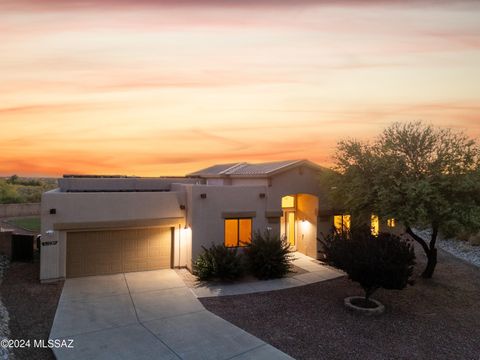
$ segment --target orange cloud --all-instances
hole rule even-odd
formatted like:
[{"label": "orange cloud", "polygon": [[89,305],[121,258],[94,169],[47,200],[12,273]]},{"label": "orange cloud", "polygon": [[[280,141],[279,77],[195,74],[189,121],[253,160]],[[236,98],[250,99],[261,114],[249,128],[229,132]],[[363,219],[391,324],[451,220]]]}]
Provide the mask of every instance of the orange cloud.
[{"label": "orange cloud", "polygon": [[480,75],[480,25],[477,16],[480,5],[472,2],[437,2],[433,12],[430,1],[369,1],[366,8],[356,1],[275,0],[226,2],[221,0],[149,1],[0,1],[0,174],[45,175],[57,176],[66,173],[113,173],[145,175],[180,175],[218,162],[259,161],[306,158],[325,164],[332,162],[336,141],[344,137],[370,138],[394,121],[423,120],[437,125],[455,127],[474,137],[480,136],[479,105],[480,84],[475,81]]}]

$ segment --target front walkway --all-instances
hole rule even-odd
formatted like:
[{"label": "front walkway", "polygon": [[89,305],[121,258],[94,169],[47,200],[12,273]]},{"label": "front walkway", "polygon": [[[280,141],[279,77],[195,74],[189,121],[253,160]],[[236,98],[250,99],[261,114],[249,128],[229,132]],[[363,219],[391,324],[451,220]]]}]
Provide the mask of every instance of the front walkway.
[{"label": "front walkway", "polygon": [[206,297],[236,295],[285,289],[315,283],[340,277],[344,275],[343,273],[330,267],[322,265],[319,261],[298,252],[294,253],[295,259],[292,263],[303,271],[297,274],[293,273],[291,276],[280,279],[276,279],[263,281],[254,280],[230,284],[222,283],[217,283],[197,282],[195,277],[186,270],[179,271],[188,285],[198,298]]},{"label": "front walkway", "polygon": [[65,282],[50,335],[50,339],[73,339],[73,349],[67,348],[53,349],[57,359],[176,359],[291,359],[289,356],[219,317],[207,311],[174,270],[153,271],[68,279]]}]

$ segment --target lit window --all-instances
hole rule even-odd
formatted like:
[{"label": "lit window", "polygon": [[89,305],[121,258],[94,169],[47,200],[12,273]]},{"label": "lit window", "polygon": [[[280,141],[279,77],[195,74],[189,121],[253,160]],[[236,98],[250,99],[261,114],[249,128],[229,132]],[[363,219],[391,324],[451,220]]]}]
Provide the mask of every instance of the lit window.
[{"label": "lit window", "polygon": [[393,218],[391,218],[387,220],[387,226],[391,228],[397,227],[396,226],[396,220]]},{"label": "lit window", "polygon": [[252,227],[252,219],[248,218],[244,219],[225,219],[225,235],[224,242],[225,246],[230,247],[246,246],[251,243]]},{"label": "lit window", "polygon": [[295,196],[286,196],[282,197],[282,208],[294,208],[295,206]]},{"label": "lit window", "polygon": [[371,231],[372,235],[377,236],[378,236],[379,232],[379,217],[376,215],[371,215]]},{"label": "lit window", "polygon": [[351,216],[349,215],[335,215],[334,218],[334,227],[336,231],[340,233],[347,232],[350,230],[351,224]]}]

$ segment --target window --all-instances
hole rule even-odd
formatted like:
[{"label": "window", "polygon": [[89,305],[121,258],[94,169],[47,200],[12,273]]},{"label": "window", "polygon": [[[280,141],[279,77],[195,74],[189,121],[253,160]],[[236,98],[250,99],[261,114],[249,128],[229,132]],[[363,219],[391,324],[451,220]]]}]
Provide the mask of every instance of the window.
[{"label": "window", "polygon": [[225,246],[230,247],[246,246],[251,243],[252,227],[252,218],[242,218],[240,219],[225,219],[225,237],[224,242]]},{"label": "window", "polygon": [[377,236],[378,236],[379,232],[379,217],[376,215],[371,215],[371,231],[372,235]]},{"label": "window", "polygon": [[295,206],[295,196],[288,195],[283,197],[282,198],[282,207],[283,209],[288,208],[294,208]]},{"label": "window", "polygon": [[335,215],[334,218],[334,227],[337,232],[342,233],[345,231],[350,231],[351,217],[350,215]]},{"label": "window", "polygon": [[387,226],[391,228],[397,227],[396,226],[396,220],[393,218],[389,218],[391,219],[387,219]]}]

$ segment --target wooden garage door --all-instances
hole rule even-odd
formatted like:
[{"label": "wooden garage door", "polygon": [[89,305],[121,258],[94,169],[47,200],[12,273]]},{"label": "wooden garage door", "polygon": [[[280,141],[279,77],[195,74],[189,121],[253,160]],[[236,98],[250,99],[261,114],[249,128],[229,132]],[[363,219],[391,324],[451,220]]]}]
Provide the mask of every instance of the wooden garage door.
[{"label": "wooden garage door", "polygon": [[105,274],[162,269],[171,267],[172,232],[171,228],[151,228],[147,229],[114,230],[102,231],[71,232],[67,234],[67,246],[66,273],[67,277],[74,277]]}]

